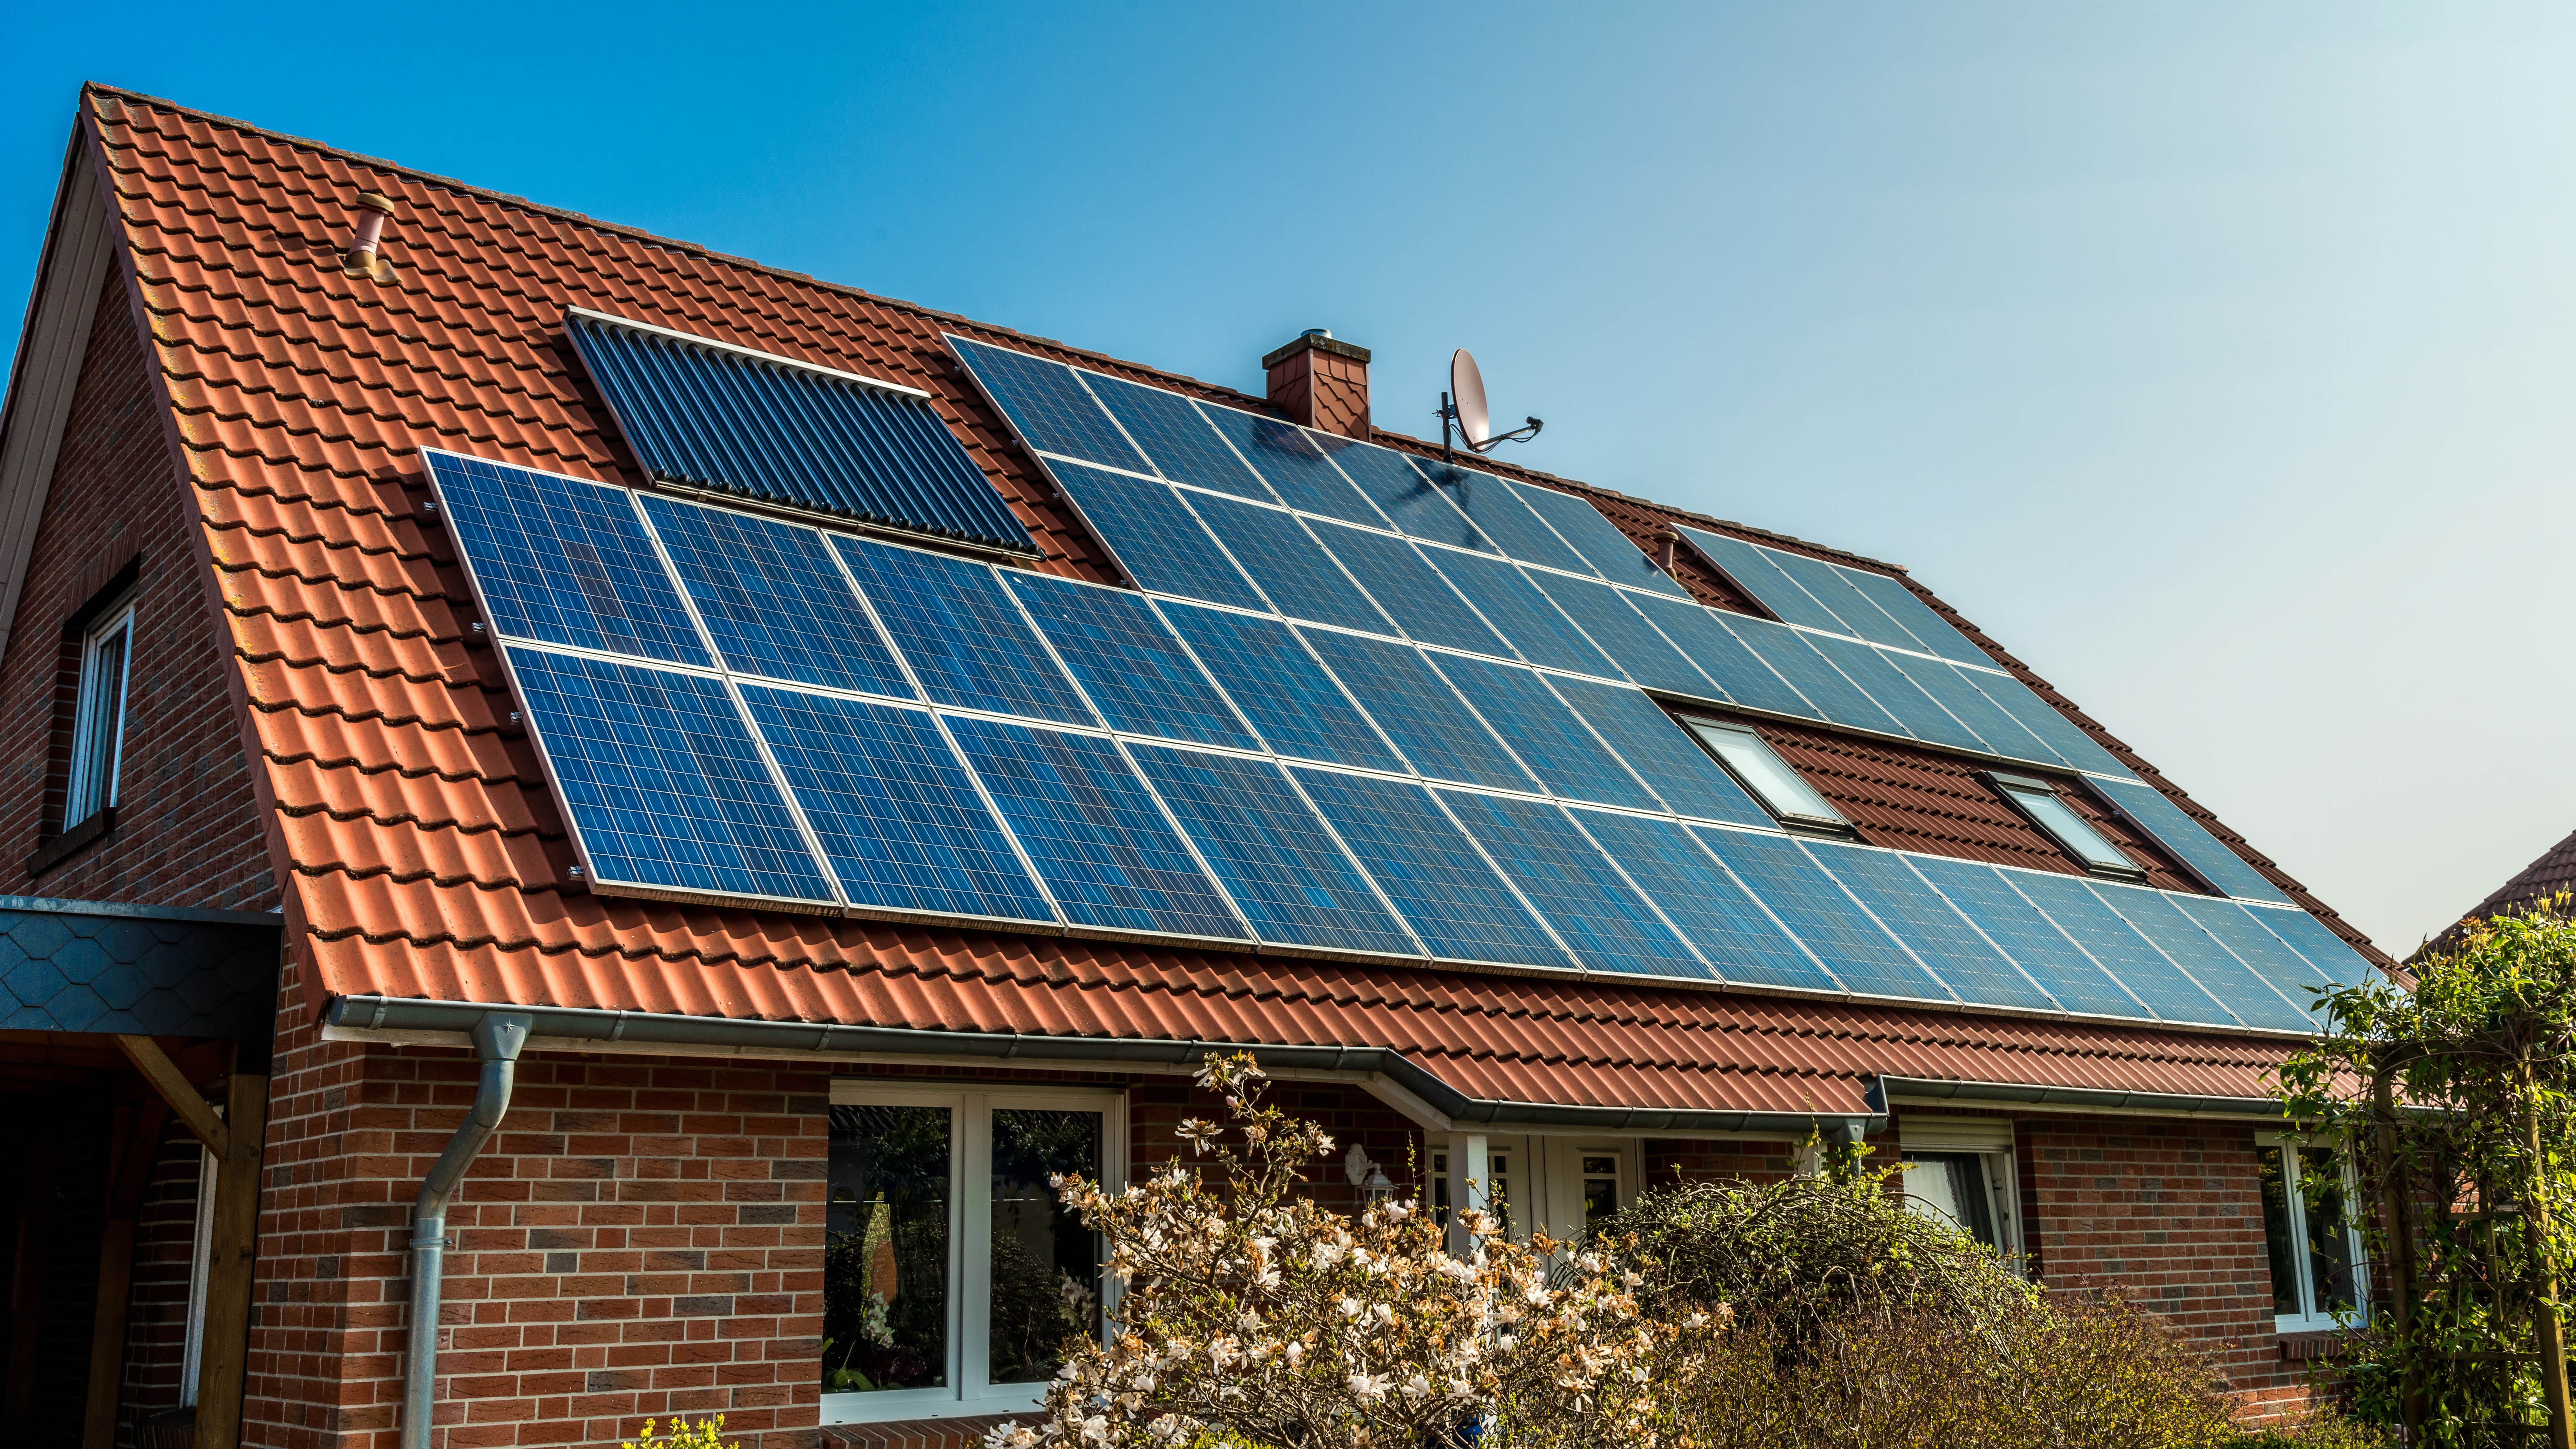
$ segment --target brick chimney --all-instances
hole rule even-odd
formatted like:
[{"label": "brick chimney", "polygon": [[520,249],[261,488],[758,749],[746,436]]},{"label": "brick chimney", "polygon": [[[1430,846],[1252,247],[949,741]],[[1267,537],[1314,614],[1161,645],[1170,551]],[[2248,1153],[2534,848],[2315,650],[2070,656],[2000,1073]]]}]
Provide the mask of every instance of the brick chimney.
[{"label": "brick chimney", "polygon": [[1335,339],[1327,329],[1312,329],[1262,359],[1268,375],[1268,399],[1287,417],[1300,424],[1365,440],[1371,435],[1368,368],[1370,351]]}]

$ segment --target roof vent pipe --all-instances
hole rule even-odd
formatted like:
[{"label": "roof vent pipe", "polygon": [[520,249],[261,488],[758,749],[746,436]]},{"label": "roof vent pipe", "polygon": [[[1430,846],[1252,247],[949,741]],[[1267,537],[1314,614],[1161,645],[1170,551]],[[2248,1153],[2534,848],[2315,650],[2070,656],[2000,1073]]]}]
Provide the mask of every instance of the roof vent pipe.
[{"label": "roof vent pipe", "polygon": [[344,274],[354,277],[372,276],[376,266],[376,256],[385,222],[393,213],[393,205],[387,197],[371,192],[361,192],[356,200],[359,216],[355,236],[343,259]]},{"label": "roof vent pipe", "polygon": [[531,1017],[521,1013],[485,1013],[469,1033],[482,1067],[477,1092],[470,1110],[422,1184],[414,1213],[411,1246],[414,1262],[400,1430],[400,1449],[428,1449],[434,1402],[446,1213],[450,1200],[471,1161],[494,1134],[508,1108],[514,1082],[515,1062],[531,1029]]}]

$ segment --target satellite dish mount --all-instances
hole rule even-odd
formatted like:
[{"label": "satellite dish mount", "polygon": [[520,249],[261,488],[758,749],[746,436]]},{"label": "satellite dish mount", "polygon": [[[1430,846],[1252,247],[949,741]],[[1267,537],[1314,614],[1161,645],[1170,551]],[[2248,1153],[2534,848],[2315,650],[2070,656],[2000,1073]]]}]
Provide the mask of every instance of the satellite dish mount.
[{"label": "satellite dish mount", "polygon": [[1454,351],[1451,366],[1451,390],[1442,394],[1438,415],[1442,421],[1444,457],[1454,460],[1455,442],[1463,442],[1472,453],[1483,455],[1503,443],[1534,438],[1544,426],[1540,418],[1528,417],[1522,427],[1498,434],[1493,431],[1485,390],[1476,361],[1464,348]]}]

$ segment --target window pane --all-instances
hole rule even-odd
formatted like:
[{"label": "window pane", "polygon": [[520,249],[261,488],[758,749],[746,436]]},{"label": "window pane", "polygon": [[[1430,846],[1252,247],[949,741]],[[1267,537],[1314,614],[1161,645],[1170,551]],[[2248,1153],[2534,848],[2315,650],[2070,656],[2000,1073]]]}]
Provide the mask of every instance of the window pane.
[{"label": "window pane", "polygon": [[2066,848],[2089,865],[2134,871],[2136,864],[2102,837],[2052,790],[2036,791],[2007,787],[2034,819]]},{"label": "window pane", "polygon": [[91,641],[81,677],[75,731],[76,749],[64,827],[77,824],[113,802],[131,630],[130,616],[110,632]]},{"label": "window pane", "polygon": [[2259,1175],[2275,1314],[2296,1316],[2305,1312],[2299,1289],[2289,1206],[2289,1185],[2284,1180],[2284,1150],[2276,1146],[2258,1147]]},{"label": "window pane", "polygon": [[1584,1217],[1587,1230],[1595,1229],[1620,1207],[1617,1156],[1585,1156],[1581,1158]]},{"label": "window pane", "polygon": [[826,1393],[936,1387],[947,1385],[952,1113],[945,1107],[834,1106],[831,1110],[823,1368]]},{"label": "window pane", "polygon": [[1907,1169],[1901,1182],[1912,1208],[1938,1222],[1963,1230],[1976,1241],[1988,1247],[1996,1246],[1983,1166],[1974,1153],[1908,1153],[1903,1160]]},{"label": "window pane", "polygon": [[1750,729],[1703,720],[1688,720],[1689,727],[1762,802],[1775,816],[1842,824],[1844,818],[1792,768],[1780,759],[1758,735]]},{"label": "window pane", "polygon": [[2346,1186],[2339,1154],[2308,1147],[2299,1153],[2311,1275],[2318,1297],[2316,1312],[2351,1311],[2356,1305]]},{"label": "window pane", "polygon": [[1077,1173],[1097,1183],[1101,1174],[1102,1116],[1096,1112],[998,1109],[992,1113],[990,1383],[1038,1382],[1054,1377],[1067,1338],[1098,1337],[1101,1331],[1101,1262],[1105,1254],[1098,1236],[1082,1227],[1078,1214],[1062,1205],[1048,1180],[1054,1174]]}]

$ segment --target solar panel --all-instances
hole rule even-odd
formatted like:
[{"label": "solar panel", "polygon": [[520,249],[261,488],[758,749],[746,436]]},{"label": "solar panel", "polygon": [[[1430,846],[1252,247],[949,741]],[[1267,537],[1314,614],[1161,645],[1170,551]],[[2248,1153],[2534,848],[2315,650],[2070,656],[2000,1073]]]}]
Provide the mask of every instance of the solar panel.
[{"label": "solar panel", "polygon": [[946,721],[958,745],[1071,924],[1121,931],[1246,940],[1250,933],[1173,828],[1117,746],[1109,738],[955,715]]},{"label": "solar panel", "polygon": [[1288,616],[1380,633],[1394,633],[1394,629],[1290,512],[1202,494],[1192,500],[1200,515],[1280,611]]},{"label": "solar panel", "polygon": [[2251,866],[2154,787],[2136,779],[2111,780],[2088,775],[2085,782],[2128,819],[2150,835],[2210,885],[2234,897],[2284,903],[2288,898]]},{"label": "solar panel", "polygon": [[1959,663],[1991,667],[1994,660],[1930,607],[1903,581],[1877,572],[1837,567],[1846,583],[1878,605],[1882,611],[1921,642],[1921,646],[1929,652]]},{"label": "solar panel", "polygon": [[1524,658],[1534,664],[1599,676],[1618,677],[1616,666],[1509,562],[1496,557],[1453,550],[1425,550],[1426,556]]},{"label": "solar panel", "polygon": [[1320,433],[1310,435],[1354,483],[1401,531],[1415,538],[1472,549],[1497,551],[1495,547],[1404,454],[1372,444],[1347,440]]},{"label": "solar panel", "polygon": [[2144,1009],[2062,929],[2018,891],[1998,868],[1987,864],[1911,854],[1905,859],[2063,1007],[2071,1012],[2129,1018],[2139,1017]]},{"label": "solar panel", "polygon": [[1263,941],[1322,949],[1419,956],[1422,948],[1404,931],[1312,808],[1273,761],[1139,744],[1130,747],[1133,758]]},{"label": "solar panel", "polygon": [[1438,655],[1432,661],[1535,774],[1558,796],[1651,811],[1660,808],[1657,801],[1534,672],[1520,667],[1453,655]]},{"label": "solar panel", "polygon": [[1787,626],[1749,616],[1712,614],[1833,723],[1899,736],[1909,736],[1903,725],[1847,677],[1810,643],[1811,637]]},{"label": "solar panel", "polygon": [[1271,501],[1273,494],[1214,431],[1189,400],[1173,393],[1094,373],[1085,379],[1092,393],[1123,426],[1130,439],[1148,455],[1154,469],[1165,478],[1248,498]]},{"label": "solar panel", "polygon": [[2260,909],[2248,907],[2249,914],[2304,957],[2311,966],[2339,985],[2352,986],[2383,979],[2376,967],[2314,916],[2302,909]]},{"label": "solar panel", "polygon": [[1047,466],[1071,496],[1094,535],[1110,548],[1121,568],[1144,590],[1265,611],[1268,605],[1184,503],[1184,496],[1163,483],[1051,459]]},{"label": "solar panel", "polygon": [[833,543],[932,702],[1067,723],[1095,725],[1096,717],[1020,615],[992,568],[980,563],[838,535]]},{"label": "solar panel", "polygon": [[1149,471],[1146,463],[1070,367],[1020,352],[951,336],[951,344],[979,384],[1031,449],[1138,472]]},{"label": "solar panel", "polygon": [[1635,689],[1560,677],[1550,681],[1557,692],[1676,814],[1771,829],[1774,819],[1748,796],[1739,784],[1661,708]]},{"label": "solar panel", "polygon": [[1168,603],[1159,609],[1274,753],[1399,773],[1404,765],[1289,629],[1277,620]]},{"label": "solar panel", "polygon": [[2006,757],[2043,763],[2057,760],[2055,752],[1969,682],[1958,668],[1944,662],[1915,654],[1884,652],[1881,657],[1978,735],[1993,752]]},{"label": "solar panel", "polygon": [[832,555],[828,544],[818,531],[731,510],[711,509],[648,494],[639,500],[726,666],[734,672],[901,698],[917,697]]},{"label": "solar panel", "polygon": [[1593,569],[1521,500],[1511,484],[1489,473],[1417,457],[1411,462],[1433,480],[1434,485],[1507,556],[1522,561],[1581,574],[1590,574]]},{"label": "solar panel", "polygon": [[2209,933],[2293,1005],[2305,1011],[2317,1003],[2317,995],[2333,984],[2280,939],[2248,916],[2246,908],[2235,902],[2206,897],[2191,899],[2169,895],[2165,898]]},{"label": "solar panel", "polygon": [[1574,964],[1423,787],[1400,781],[1291,766],[1294,777],[1435,958],[1460,962],[1568,968]]},{"label": "solar panel", "polygon": [[503,650],[535,739],[543,753],[594,882],[662,891],[749,897],[811,908],[837,908],[839,903],[724,684],[719,679],[510,645]]},{"label": "solar panel", "polygon": [[1990,670],[1962,669],[1958,674],[2049,748],[2058,759],[2073,768],[2125,776],[2131,772],[2085,731],[2012,676]]},{"label": "solar panel", "polygon": [[1953,996],[1877,923],[1859,909],[1839,884],[1785,836],[1694,826],[1692,832],[1835,974],[1847,992],[1919,1000],[1950,1001]]},{"label": "solar panel", "polygon": [[1847,624],[1780,567],[1780,554],[1737,538],[1679,524],[1678,531],[1737,586],[1780,619],[1793,624],[1845,634],[1853,632]]},{"label": "solar panel", "polygon": [[1531,584],[1551,599],[1627,677],[1644,687],[1709,700],[1724,700],[1724,694],[1628,601],[1634,596],[1602,584],[1534,570],[1525,573]]},{"label": "solar panel", "polygon": [[1747,708],[1814,720],[1826,718],[1822,710],[1807,700],[1723,623],[1718,613],[1695,603],[1679,602],[1667,603],[1643,596],[1629,595],[1630,601],[1709,677],[1727,700]]},{"label": "solar panel", "polygon": [[1591,505],[1576,496],[1514,482],[1514,492],[1601,576],[1611,581],[1680,598],[1688,598],[1686,591],[1658,567],[1629,537]]},{"label": "solar panel", "polygon": [[1440,798],[1587,967],[1624,974],[1708,980],[1716,975],[1628,883],[1595,844],[1556,805],[1520,798],[1441,790]]},{"label": "solar panel", "polygon": [[1298,510],[1374,527],[1387,527],[1387,522],[1332,464],[1304,429],[1215,404],[1199,403],[1199,411],[1269,485],[1280,501]]},{"label": "solar panel", "polygon": [[1013,592],[1113,730],[1241,749],[1259,749],[1258,742],[1179,641],[1140,594],[1046,576],[1010,570],[1004,574]]},{"label": "solar panel", "polygon": [[2240,961],[2160,891],[2091,880],[2089,887],[2115,908],[2245,1025],[2299,1031],[2312,1027],[2303,1009],[2282,997],[2279,991]]},{"label": "solar panel", "polygon": [[658,661],[706,666],[711,657],[624,489],[424,449],[422,455],[461,554],[465,557],[493,629],[503,636],[631,655]]},{"label": "solar panel", "polygon": [[1540,788],[1482,721],[1471,712],[1444,678],[1432,670],[1412,645],[1320,629],[1303,629],[1298,631],[1420,774],[1432,778],[1528,792]]},{"label": "solar panel", "polygon": [[1885,653],[1866,644],[1829,635],[1807,635],[1805,641],[1863,689],[1911,735],[1925,741],[1978,752],[1993,753],[1986,741],[1954,716],[1891,662]]},{"label": "solar panel", "polygon": [[2159,1020],[2206,1025],[2236,1025],[2234,1015],[2092,891],[2083,878],[2017,870],[2002,872],[2005,881],[2047,915],[2149,1010]]},{"label": "solar panel", "polygon": [[1317,537],[1406,634],[1420,641],[1490,655],[1508,655],[1508,648],[1404,539],[1357,529],[1318,526]]},{"label": "solar panel", "polygon": [[1921,648],[1920,642],[1888,616],[1869,598],[1846,581],[1848,570],[1819,559],[1782,550],[1768,550],[1768,556],[1779,569],[1806,590],[1807,594],[1841,620],[1846,632],[1872,642],[1910,650]]},{"label": "solar panel", "polygon": [[1592,836],[1699,949],[1723,981],[1838,992],[1841,985],[1708,853],[1698,846],[1683,826],[1667,820],[1579,809],[1574,814]]},{"label": "solar panel", "polygon": [[747,684],[743,698],[851,904],[861,908],[1053,923],[1055,914],[929,711]]},{"label": "solar panel", "polygon": [[1894,852],[1808,840],[1802,845],[1945,982],[1962,1002],[2039,1010],[2056,1010],[2060,1005],[2032,982]]}]

